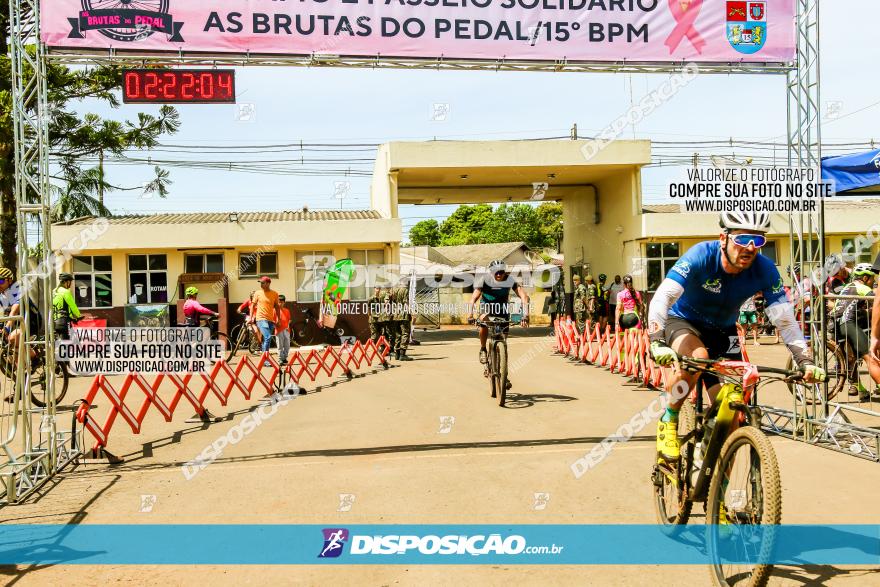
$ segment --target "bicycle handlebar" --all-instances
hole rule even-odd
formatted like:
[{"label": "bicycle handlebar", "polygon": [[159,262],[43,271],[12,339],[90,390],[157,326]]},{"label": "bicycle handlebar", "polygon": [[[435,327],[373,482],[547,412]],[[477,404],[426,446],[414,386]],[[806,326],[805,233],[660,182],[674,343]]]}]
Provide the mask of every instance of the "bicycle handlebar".
[{"label": "bicycle handlebar", "polygon": [[[677,360],[683,364],[694,369],[704,371],[713,371],[712,366],[725,359],[704,359],[686,356],[682,356]],[[760,373],[774,374],[781,375],[787,378],[798,379],[803,378],[805,372],[801,370],[790,370],[773,367],[754,365]]]}]

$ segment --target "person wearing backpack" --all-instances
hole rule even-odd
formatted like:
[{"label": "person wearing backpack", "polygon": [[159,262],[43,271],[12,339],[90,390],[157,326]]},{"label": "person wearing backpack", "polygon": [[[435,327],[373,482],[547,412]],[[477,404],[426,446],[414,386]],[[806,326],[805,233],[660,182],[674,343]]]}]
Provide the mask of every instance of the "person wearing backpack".
[{"label": "person wearing backpack", "polygon": [[76,304],[71,288],[73,277],[70,273],[62,273],[59,277],[59,285],[53,292],[53,297],[52,301],[53,309],[53,327],[55,334],[58,339],[65,340],[70,339],[70,324],[80,319],[81,314]]}]

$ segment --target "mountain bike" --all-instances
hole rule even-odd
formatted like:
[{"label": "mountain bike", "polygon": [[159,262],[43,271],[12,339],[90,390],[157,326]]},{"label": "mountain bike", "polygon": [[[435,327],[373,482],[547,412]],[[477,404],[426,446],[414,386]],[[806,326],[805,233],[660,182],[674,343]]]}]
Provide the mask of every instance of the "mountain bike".
[{"label": "mountain bike", "polygon": [[803,372],[755,366],[743,361],[709,360],[680,357],[681,368],[692,373],[715,374],[723,383],[712,405],[704,409],[702,392],[693,392],[683,405],[679,417],[681,456],[677,463],[656,462],[652,472],[657,520],[670,536],[681,532],[687,523],[694,503],[703,503],[708,527],[709,550],[712,560],[711,573],[715,584],[723,586],[738,585],[761,587],[766,586],[773,566],[758,562],[748,565],[727,564],[716,554],[723,549],[724,527],[760,525],[763,535],[755,549],[759,561],[766,560],[774,545],[775,534],[770,526],[781,523],[781,485],[779,469],[774,450],[768,438],[760,429],[761,413],[757,403],[757,388],[773,381],[796,381],[802,379]]},{"label": "mountain bike", "polygon": [[227,354],[226,361],[230,362],[240,349],[246,349],[250,354],[255,355],[261,353],[261,342],[256,333],[254,324],[246,322],[234,326],[229,337],[230,346],[227,349]]},{"label": "mountain bike", "polygon": [[483,374],[490,380],[491,398],[498,398],[500,407],[505,406],[507,392],[511,385],[508,379],[508,357],[507,336],[510,325],[510,320],[503,318],[488,316],[485,321],[474,321],[478,326],[489,328],[489,339],[487,343],[487,363]]},{"label": "mountain bike", "polygon": [[318,321],[313,311],[307,307],[303,307],[302,312],[304,318],[293,323],[291,327],[291,345],[296,347],[307,346],[317,344],[329,344],[335,346],[341,345],[341,337],[345,336],[346,332],[344,327],[338,323],[332,328],[319,325]]},{"label": "mountain bike", "polygon": [[[37,344],[27,347],[33,350],[34,354],[30,361],[30,376],[29,380],[31,400],[36,407],[45,407],[48,401],[47,396],[47,386],[46,353],[45,344]],[[14,383],[17,377],[17,365],[14,359],[14,353],[8,341],[8,335],[4,329],[0,329],[0,373]],[[70,375],[66,363],[58,361],[55,365],[55,402],[58,406],[67,393]],[[32,341],[43,341],[42,337],[31,337]]]},{"label": "mountain bike", "polygon": [[[861,369],[862,359],[856,356],[851,346],[844,337],[834,338],[834,328],[832,323],[829,328],[825,343],[825,363],[817,362],[818,366],[824,366],[826,371],[827,393],[826,401],[830,401],[842,391],[849,379],[854,379],[853,384],[857,382],[860,373],[867,373],[867,369]],[[787,382],[788,390],[801,401],[807,404],[820,403],[822,386],[818,384],[807,385]],[[786,363],[786,369],[790,370],[794,369],[794,360],[790,354]]]}]

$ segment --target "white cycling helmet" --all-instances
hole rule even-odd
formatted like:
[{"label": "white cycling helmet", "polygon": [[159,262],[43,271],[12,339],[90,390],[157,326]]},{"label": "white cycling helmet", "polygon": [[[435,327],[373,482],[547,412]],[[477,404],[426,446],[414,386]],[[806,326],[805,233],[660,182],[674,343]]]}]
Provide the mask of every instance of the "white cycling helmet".
[{"label": "white cycling helmet", "polygon": [[720,223],[721,227],[728,231],[737,230],[747,230],[765,233],[769,231],[770,227],[770,214],[765,212],[723,212],[720,217]]},{"label": "white cycling helmet", "polygon": [[871,263],[859,263],[854,267],[853,271],[853,275],[857,277],[862,276],[875,276],[877,272]]}]

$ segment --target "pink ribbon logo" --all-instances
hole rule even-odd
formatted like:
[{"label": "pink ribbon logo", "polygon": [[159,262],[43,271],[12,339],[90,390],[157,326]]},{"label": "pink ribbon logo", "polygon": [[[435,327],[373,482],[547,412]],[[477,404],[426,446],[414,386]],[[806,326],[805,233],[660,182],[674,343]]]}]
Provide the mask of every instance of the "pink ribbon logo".
[{"label": "pink ribbon logo", "polygon": [[702,48],[707,44],[694,26],[694,24],[699,14],[703,0],[668,0],[670,10],[677,23],[677,24],[665,42],[672,54],[677,48],[686,36],[698,53],[702,53]]}]

